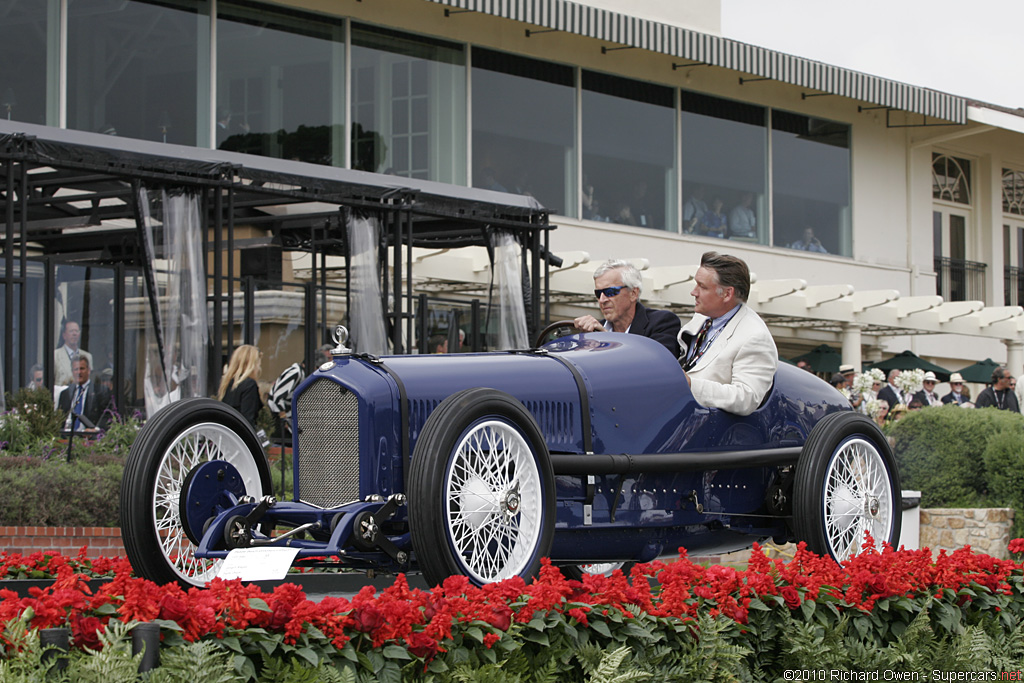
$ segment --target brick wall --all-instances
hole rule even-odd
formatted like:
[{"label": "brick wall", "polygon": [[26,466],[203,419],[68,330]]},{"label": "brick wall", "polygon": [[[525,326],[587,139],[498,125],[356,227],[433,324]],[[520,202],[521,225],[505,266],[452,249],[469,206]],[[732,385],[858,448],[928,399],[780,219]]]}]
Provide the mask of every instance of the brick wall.
[{"label": "brick wall", "polygon": [[0,547],[10,553],[16,553],[27,555],[38,551],[53,550],[65,555],[75,556],[83,546],[88,546],[87,556],[91,558],[104,557],[125,556],[120,529],[115,527],[44,527],[0,526]]}]

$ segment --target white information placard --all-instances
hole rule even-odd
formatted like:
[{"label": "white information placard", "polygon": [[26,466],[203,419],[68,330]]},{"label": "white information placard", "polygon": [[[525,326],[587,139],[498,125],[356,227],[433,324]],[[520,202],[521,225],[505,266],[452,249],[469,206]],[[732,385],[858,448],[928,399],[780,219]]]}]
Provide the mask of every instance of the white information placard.
[{"label": "white information placard", "polygon": [[254,548],[240,548],[231,550],[219,569],[217,576],[223,579],[241,579],[246,581],[281,580],[285,577],[300,548],[274,547],[256,547]]}]

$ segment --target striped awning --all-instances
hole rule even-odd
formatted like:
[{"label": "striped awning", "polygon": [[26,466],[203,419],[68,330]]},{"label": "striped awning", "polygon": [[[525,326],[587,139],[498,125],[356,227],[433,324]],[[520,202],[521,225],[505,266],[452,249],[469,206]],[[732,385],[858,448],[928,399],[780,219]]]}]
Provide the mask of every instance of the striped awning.
[{"label": "striped awning", "polygon": [[787,54],[725,38],[565,0],[429,0],[439,4],[506,18],[534,25],[661,53],[849,98],[879,106],[923,115],[958,124],[967,123],[967,100],[950,94],[907,84]]}]

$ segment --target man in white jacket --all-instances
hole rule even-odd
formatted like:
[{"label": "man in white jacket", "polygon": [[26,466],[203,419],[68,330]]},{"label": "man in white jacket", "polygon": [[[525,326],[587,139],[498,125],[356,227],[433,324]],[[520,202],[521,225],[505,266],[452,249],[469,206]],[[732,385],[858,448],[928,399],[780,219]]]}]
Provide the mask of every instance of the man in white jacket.
[{"label": "man in white jacket", "polygon": [[695,300],[695,317],[680,331],[681,363],[695,399],[704,406],[719,408],[738,415],[747,415],[755,411],[772,385],[778,362],[777,348],[765,323],[746,303],[750,288],[750,274],[746,263],[737,257],[706,251],[695,277],[696,285],[692,293]]}]

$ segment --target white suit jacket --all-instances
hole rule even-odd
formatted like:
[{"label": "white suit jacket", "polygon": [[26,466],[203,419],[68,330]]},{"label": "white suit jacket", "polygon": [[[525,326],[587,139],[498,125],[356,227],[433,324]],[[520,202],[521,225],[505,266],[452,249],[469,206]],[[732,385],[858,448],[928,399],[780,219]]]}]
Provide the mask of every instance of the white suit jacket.
[{"label": "white suit jacket", "polygon": [[[691,380],[691,390],[696,400],[704,406],[718,408],[739,415],[747,415],[755,411],[772,385],[778,362],[777,348],[767,327],[761,318],[744,303],[688,374]],[[680,330],[681,363],[685,361],[690,343],[707,317],[696,313],[693,319]]]},{"label": "white suit jacket", "polygon": [[[62,346],[54,350],[54,378],[55,385],[68,385],[75,384],[70,358],[66,346]],[[78,352],[79,355],[88,359],[90,368],[93,372],[96,370],[93,363],[93,358],[90,353],[80,348]]]}]

